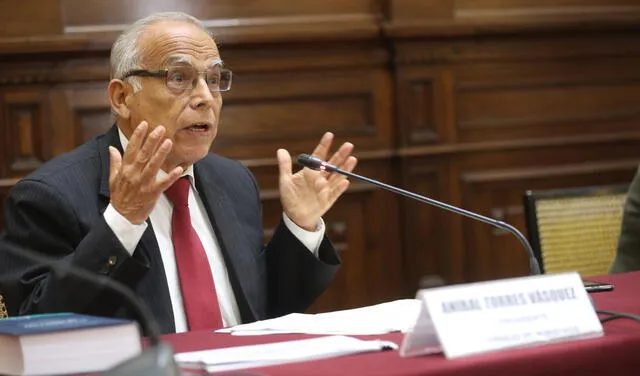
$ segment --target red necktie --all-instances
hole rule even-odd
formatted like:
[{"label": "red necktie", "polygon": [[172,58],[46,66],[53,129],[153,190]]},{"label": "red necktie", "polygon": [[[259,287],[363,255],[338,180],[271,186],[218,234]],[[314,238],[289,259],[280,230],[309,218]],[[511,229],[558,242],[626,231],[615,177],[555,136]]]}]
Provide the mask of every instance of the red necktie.
[{"label": "red necktie", "polygon": [[223,324],[209,262],[203,246],[196,232],[192,227],[188,204],[188,197],[190,186],[188,177],[182,177],[164,192],[173,205],[172,224],[172,238],[177,265],[180,284],[189,330],[217,329],[222,328]]}]

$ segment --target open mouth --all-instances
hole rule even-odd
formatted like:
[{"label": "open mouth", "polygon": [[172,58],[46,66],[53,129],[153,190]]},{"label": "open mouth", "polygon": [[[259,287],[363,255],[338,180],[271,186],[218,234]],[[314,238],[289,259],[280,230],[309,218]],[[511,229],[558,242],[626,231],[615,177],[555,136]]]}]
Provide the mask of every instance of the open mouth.
[{"label": "open mouth", "polygon": [[208,123],[195,123],[185,128],[191,131],[198,132],[205,132],[211,129],[211,125]]}]

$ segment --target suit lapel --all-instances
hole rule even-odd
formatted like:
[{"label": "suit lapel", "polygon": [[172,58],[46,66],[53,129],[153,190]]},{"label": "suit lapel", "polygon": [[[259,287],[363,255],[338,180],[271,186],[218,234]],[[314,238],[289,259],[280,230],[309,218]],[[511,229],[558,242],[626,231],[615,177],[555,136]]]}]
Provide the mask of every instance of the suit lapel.
[{"label": "suit lapel", "polygon": [[241,313],[243,322],[252,321],[261,316],[258,312],[254,302],[258,301],[260,292],[257,288],[258,281],[255,274],[250,271],[255,270],[255,260],[249,246],[245,241],[241,224],[237,217],[236,212],[227,194],[222,187],[223,178],[210,168],[206,168],[197,162],[194,169],[196,188],[203,202],[213,227],[224,257],[234,291]]},{"label": "suit lapel", "polygon": [[117,127],[114,125],[103,137],[98,139],[99,146],[98,151],[101,163],[101,175],[100,190],[99,194],[106,199],[107,204],[105,205],[105,209],[108,204],[110,196],[109,181],[110,163],[108,147],[111,146],[116,147],[121,153],[123,152],[121,143],[120,143],[118,131]]},{"label": "suit lapel", "polygon": [[[149,304],[165,333],[170,333],[175,332],[175,324],[164,267],[161,258],[158,244],[152,226],[151,221],[147,219],[148,226],[137,246],[135,252],[139,252],[150,261],[150,267],[151,279],[147,278],[141,282],[140,290],[147,290],[154,289],[153,296],[145,297],[141,291],[137,291]],[[99,146],[98,151],[100,156],[101,166],[101,174],[100,191],[99,193],[103,200],[102,212],[104,212],[110,201],[109,177],[110,169],[110,161],[108,149],[109,146],[116,147],[122,155],[123,150],[119,137],[117,126],[115,124],[99,141]]]}]

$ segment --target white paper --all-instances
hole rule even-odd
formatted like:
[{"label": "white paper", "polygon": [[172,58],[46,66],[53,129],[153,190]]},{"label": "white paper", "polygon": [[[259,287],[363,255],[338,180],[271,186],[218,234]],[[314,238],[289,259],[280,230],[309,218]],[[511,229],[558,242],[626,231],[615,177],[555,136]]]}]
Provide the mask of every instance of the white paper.
[{"label": "white paper", "polygon": [[413,299],[405,299],[376,305],[353,309],[317,314],[291,314],[277,318],[239,325],[234,327],[221,329],[216,332],[231,333],[235,335],[260,335],[290,333],[316,334],[353,335],[376,335],[399,331],[406,332],[410,330],[420,311],[421,300]]},{"label": "white paper", "polygon": [[182,353],[175,354],[174,357],[179,366],[186,369],[198,369],[210,372],[217,372],[306,361],[360,353],[387,350],[396,350],[397,346],[394,342],[376,340],[366,341],[344,336],[326,336],[317,338],[279,342],[267,344],[243,346]]}]

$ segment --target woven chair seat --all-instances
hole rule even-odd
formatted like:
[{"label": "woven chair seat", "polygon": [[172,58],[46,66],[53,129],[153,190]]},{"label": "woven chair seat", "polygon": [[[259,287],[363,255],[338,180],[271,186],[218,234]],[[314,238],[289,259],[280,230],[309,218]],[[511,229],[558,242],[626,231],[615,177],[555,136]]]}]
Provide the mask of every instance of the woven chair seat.
[{"label": "woven chair seat", "polygon": [[525,214],[530,241],[543,271],[547,273],[556,273],[576,271],[583,277],[588,277],[607,274],[616,251],[623,211],[628,185],[618,185],[614,186],[540,191],[528,191],[525,195]]}]

